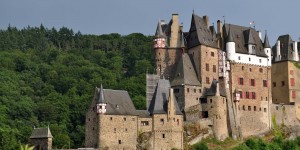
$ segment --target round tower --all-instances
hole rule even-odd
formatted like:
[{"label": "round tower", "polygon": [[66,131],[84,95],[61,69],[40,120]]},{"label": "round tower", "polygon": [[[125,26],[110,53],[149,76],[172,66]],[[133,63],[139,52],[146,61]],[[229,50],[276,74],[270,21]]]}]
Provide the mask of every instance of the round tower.
[{"label": "round tower", "polygon": [[263,45],[264,47],[264,51],[265,53],[268,57],[268,64],[266,65],[271,66],[271,56],[272,58],[271,53],[271,47],[269,43],[267,32],[265,34],[264,45]]},{"label": "round tower", "polygon": [[226,44],[227,58],[229,60],[234,60],[236,51],[235,50],[235,44],[232,33],[230,28],[229,26],[228,36]]}]

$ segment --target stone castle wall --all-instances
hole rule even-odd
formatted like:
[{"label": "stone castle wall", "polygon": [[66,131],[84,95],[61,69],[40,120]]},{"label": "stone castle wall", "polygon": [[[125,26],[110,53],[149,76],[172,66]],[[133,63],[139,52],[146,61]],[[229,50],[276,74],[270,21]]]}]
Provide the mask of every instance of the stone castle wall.
[{"label": "stone castle wall", "polygon": [[[272,102],[272,97],[270,87],[271,75],[270,68],[259,66],[250,65],[234,63],[231,63],[230,78],[231,83],[230,88],[232,94],[236,91],[240,91],[242,96],[239,101],[235,102],[236,111],[237,117],[237,124],[240,128],[241,136],[244,137],[257,134],[262,133],[270,129],[271,123],[270,105]],[[254,85],[251,85],[250,79],[254,79],[255,81]],[[263,86],[263,80],[267,80],[267,86]],[[243,78],[243,84],[241,83],[240,78]],[[248,97],[246,92],[250,92]],[[230,97],[234,98],[233,95]],[[252,93],[256,93],[253,95]]]}]

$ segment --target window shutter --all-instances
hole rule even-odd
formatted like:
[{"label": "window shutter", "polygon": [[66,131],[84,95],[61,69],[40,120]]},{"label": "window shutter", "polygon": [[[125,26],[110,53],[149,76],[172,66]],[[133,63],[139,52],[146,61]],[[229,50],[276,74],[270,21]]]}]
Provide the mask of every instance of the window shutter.
[{"label": "window shutter", "polygon": [[252,92],[249,92],[249,99],[252,99]]},{"label": "window shutter", "polygon": [[238,76],[238,85],[240,85],[240,78]]},{"label": "window shutter", "polygon": [[254,87],[256,84],[255,83],[255,79],[253,79],[254,83]]}]

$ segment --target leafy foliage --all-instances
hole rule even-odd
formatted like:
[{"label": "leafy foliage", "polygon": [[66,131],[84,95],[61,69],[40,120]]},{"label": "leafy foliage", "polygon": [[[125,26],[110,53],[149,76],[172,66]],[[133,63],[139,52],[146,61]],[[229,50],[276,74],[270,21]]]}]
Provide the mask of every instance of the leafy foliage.
[{"label": "leafy foliage", "polygon": [[152,37],[143,35],[138,33],[122,36],[116,33],[103,35],[84,35],[79,32],[75,33],[73,30],[63,27],[58,30],[54,28],[48,29],[42,25],[39,27],[28,27],[20,30],[14,27],[9,26],[6,30],[0,30],[0,108],[0,149],[18,149],[21,143],[29,143],[29,137],[34,126],[39,127],[44,127],[49,125],[54,137],[53,142],[53,148],[65,148],[71,146],[71,148],[83,147],[84,139],[84,134],[85,114],[93,96],[94,88],[102,83],[104,88],[127,90],[132,98],[133,102],[137,109],[145,109],[145,73],[154,71],[152,45]]}]

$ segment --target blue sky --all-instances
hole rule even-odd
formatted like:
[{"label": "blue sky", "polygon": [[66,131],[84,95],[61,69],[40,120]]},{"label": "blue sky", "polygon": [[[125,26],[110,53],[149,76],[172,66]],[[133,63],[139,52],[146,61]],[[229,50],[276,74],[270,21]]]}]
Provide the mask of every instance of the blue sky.
[{"label": "blue sky", "polygon": [[297,40],[300,36],[300,21],[299,17],[300,11],[300,0],[290,0],[286,1],[280,0],[205,0],[128,0],[0,0],[0,29],[5,29],[8,25],[15,26],[19,28],[23,28],[28,26],[38,26],[41,24],[49,28],[53,27],[58,28],[63,26],[71,28],[75,31],[80,31],[85,34],[95,34],[97,35],[111,33],[119,33],[123,35],[138,32],[148,35],[153,35],[155,31],[157,23],[159,19],[170,20],[172,13],[178,13],[180,21],[184,26],[184,30],[187,31],[190,25],[191,17],[193,10],[198,16],[208,15],[211,23],[216,24],[217,20],[223,20],[224,15],[226,22],[243,26],[250,26],[248,22],[255,21],[256,29],[264,32],[266,29],[268,31],[270,43],[273,45],[279,35],[288,34],[292,35],[293,40]]}]

